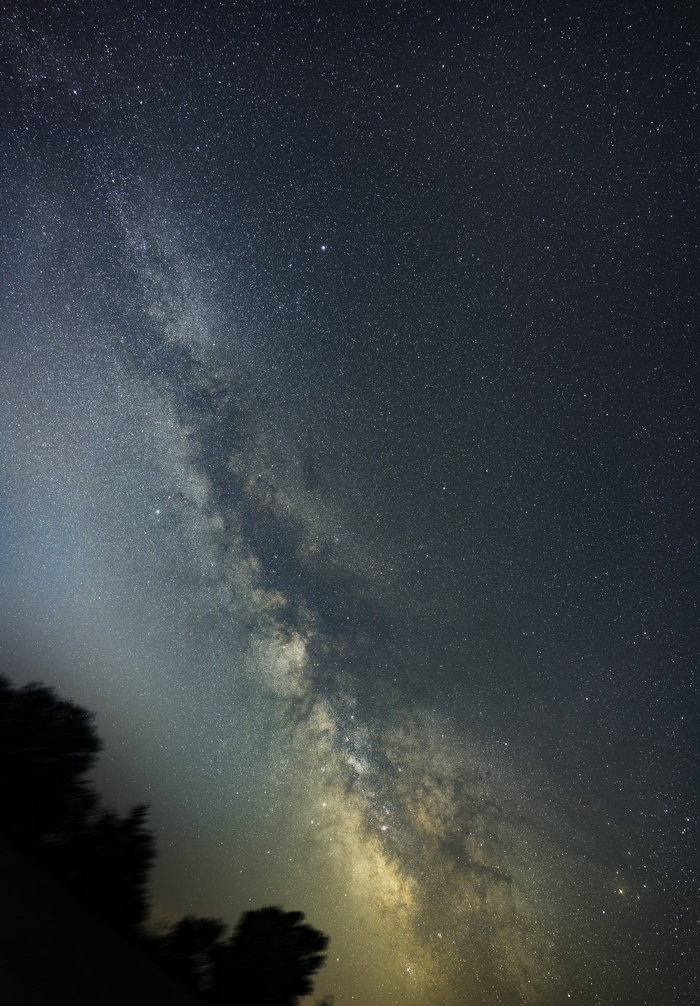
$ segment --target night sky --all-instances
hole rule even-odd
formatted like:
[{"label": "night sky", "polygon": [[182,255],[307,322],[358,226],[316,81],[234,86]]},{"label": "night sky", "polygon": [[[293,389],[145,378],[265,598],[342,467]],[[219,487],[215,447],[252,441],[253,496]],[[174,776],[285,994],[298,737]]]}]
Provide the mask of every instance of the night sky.
[{"label": "night sky", "polygon": [[332,939],[316,988],[343,1006],[644,1006],[697,1003],[698,886],[697,337],[697,25],[686,6],[645,3],[275,2],[97,3],[4,3],[0,23],[0,247],[1,643],[17,681],[41,679],[93,711],[106,746],[96,781],[117,807],[148,800],[161,854],[152,887],[158,915],[213,914],[234,922],[241,911],[270,903],[300,910]]}]

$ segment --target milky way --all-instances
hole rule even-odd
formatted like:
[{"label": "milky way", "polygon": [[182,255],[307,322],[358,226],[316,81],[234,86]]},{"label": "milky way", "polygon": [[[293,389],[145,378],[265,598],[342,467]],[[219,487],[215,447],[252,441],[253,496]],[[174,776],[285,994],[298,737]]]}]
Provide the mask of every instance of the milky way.
[{"label": "milky way", "polygon": [[[329,960],[316,985],[340,1004],[514,1004],[690,1002],[688,941],[693,719],[689,712],[690,530],[683,514],[690,490],[686,317],[661,259],[686,254],[685,234],[665,225],[653,262],[638,257],[642,233],[624,237],[661,161],[640,142],[629,117],[618,135],[611,111],[621,92],[615,73],[585,69],[586,43],[566,20],[581,77],[624,153],[644,150],[637,181],[601,196],[600,216],[590,216],[590,196],[617,178],[569,170],[590,103],[570,110],[572,83],[555,98],[531,97],[545,158],[515,126],[528,66],[548,79],[549,60],[523,54],[546,43],[533,21],[475,19],[473,28],[491,54],[480,57],[461,18],[452,27],[472,55],[460,57],[428,11],[393,26],[384,64],[371,56],[373,30],[348,14],[352,43],[346,54],[337,22],[317,39],[312,19],[269,6],[258,25],[251,9],[220,24],[205,5],[202,14],[144,11],[142,32],[98,9],[90,33],[77,19],[7,16],[2,38],[13,89],[4,154],[9,210],[3,253],[3,644],[10,670],[23,679],[40,677],[95,711],[107,747],[97,779],[112,801],[149,801],[161,851],[153,889],[156,914],[236,915],[269,902],[300,910],[331,937]],[[309,87],[335,58],[345,97],[316,96],[328,121],[327,163],[312,152],[326,134]],[[466,83],[482,57],[498,78],[477,101]],[[279,39],[316,39],[298,66]],[[547,115],[567,123],[569,147],[553,144]],[[509,37],[514,52],[503,64],[489,46]],[[470,126],[453,117],[472,93]],[[668,194],[649,225],[652,230],[674,201]],[[663,36],[672,66],[674,25]],[[420,146],[432,128],[444,143]],[[365,152],[343,134],[356,127]],[[651,96],[638,114],[654,118]]]}]

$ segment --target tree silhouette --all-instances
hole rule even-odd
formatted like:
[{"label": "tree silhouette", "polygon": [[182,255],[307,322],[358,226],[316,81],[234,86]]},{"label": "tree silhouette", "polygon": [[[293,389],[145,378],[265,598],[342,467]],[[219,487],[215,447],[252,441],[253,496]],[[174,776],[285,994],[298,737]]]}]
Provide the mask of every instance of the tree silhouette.
[{"label": "tree silhouette", "polygon": [[155,851],[154,837],[145,829],[146,807],[138,806],[123,817],[100,808],[98,794],[84,776],[93,766],[102,745],[92,726],[93,716],[81,707],[58,697],[53,690],[35,683],[15,689],[7,679],[0,677],[0,832],[17,847],[32,855],[81,897],[122,929],[135,930],[145,919],[148,911],[147,882]]},{"label": "tree silhouette", "polygon": [[221,920],[210,918],[201,918],[189,915],[184,917],[167,930],[153,933],[147,939],[147,944],[153,955],[166,969],[192,991],[205,994],[213,992],[215,978],[214,973],[215,961],[222,946],[220,940],[227,928]]},{"label": "tree silhouette", "polygon": [[35,848],[60,841],[82,824],[97,803],[97,795],[84,777],[92,767],[102,746],[92,726],[92,715],[72,702],[59,699],[51,689],[34,683],[16,690],[7,679],[0,677],[0,828],[9,839],[27,848]]},{"label": "tree silhouette", "polygon": [[254,1003],[258,1006],[294,1006],[300,998],[310,993],[313,988],[311,977],[324,963],[328,937],[304,922],[304,915],[300,912],[286,912],[275,905],[244,913],[230,938],[218,951],[215,970],[215,987],[214,1000],[218,1006],[229,1006],[233,1002]]},{"label": "tree silhouette", "polygon": [[[322,965],[329,938],[304,922],[302,912],[284,912],[281,908],[269,906],[244,914],[228,940],[221,939],[227,927],[221,920],[186,916],[167,930],[153,933],[148,938],[148,945],[153,955],[170,973],[177,977],[189,988],[217,1006],[230,1006],[237,1003],[259,1006],[294,1006],[300,998],[312,991],[311,977]],[[328,1006],[333,1000],[326,998],[322,1002]]]},{"label": "tree silhouette", "polygon": [[46,857],[47,864],[84,900],[121,929],[135,930],[146,921],[150,906],[148,887],[150,870],[156,854],[154,837],[146,828],[147,808],[141,804],[122,817],[110,811],[103,811],[87,820],[71,835],[70,839],[51,848]]}]

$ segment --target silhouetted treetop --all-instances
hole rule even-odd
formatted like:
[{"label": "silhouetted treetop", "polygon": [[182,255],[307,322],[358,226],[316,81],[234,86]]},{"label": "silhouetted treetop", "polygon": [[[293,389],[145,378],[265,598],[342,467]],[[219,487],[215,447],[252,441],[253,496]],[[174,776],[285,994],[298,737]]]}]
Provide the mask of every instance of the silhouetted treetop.
[{"label": "silhouetted treetop", "polygon": [[72,890],[122,929],[132,930],[145,921],[149,909],[148,882],[150,869],[156,854],[154,837],[146,828],[147,808],[139,805],[124,816],[102,809],[95,789],[85,777],[103,746],[93,728],[93,715],[39,683],[16,688],[7,679],[0,677],[0,830],[13,844],[34,856]]},{"label": "silhouetted treetop", "polygon": [[85,819],[97,803],[96,793],[84,777],[93,766],[102,746],[93,728],[93,716],[78,705],[58,697],[52,689],[35,683],[17,689],[6,679],[0,676],[0,828],[8,837],[30,846],[48,842],[74,829],[75,825]]},{"label": "silhouetted treetop", "polygon": [[324,963],[328,937],[304,922],[304,915],[300,911],[286,912],[275,905],[244,913],[230,938],[220,949],[216,968],[216,989],[215,1002],[221,1006],[237,1003],[254,1003],[258,1006],[295,1006],[298,1000],[313,990],[311,977]]}]

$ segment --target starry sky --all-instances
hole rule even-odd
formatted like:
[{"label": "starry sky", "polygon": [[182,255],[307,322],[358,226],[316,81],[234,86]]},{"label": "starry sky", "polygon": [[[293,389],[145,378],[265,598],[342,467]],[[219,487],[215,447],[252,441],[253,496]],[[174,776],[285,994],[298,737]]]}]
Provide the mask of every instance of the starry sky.
[{"label": "starry sky", "polygon": [[337,1006],[634,1006],[695,1003],[698,926],[697,461],[697,34],[689,7],[651,3],[252,2],[65,3],[4,3],[0,23],[0,403],[1,637],[4,662],[20,682],[40,678],[92,710],[106,746],[96,780],[116,806],[149,801],[160,852],[153,888],[156,913],[224,916],[269,903],[300,910],[332,939],[316,993],[333,993]]}]

